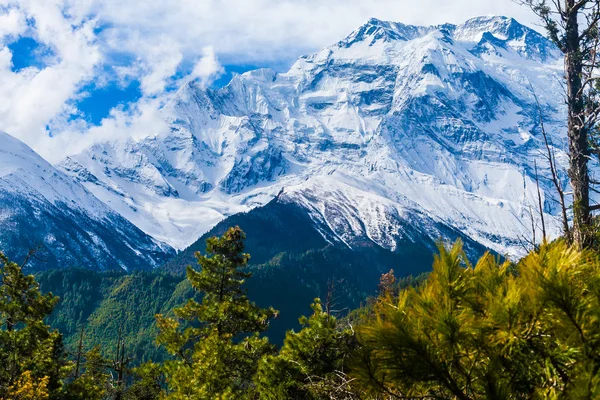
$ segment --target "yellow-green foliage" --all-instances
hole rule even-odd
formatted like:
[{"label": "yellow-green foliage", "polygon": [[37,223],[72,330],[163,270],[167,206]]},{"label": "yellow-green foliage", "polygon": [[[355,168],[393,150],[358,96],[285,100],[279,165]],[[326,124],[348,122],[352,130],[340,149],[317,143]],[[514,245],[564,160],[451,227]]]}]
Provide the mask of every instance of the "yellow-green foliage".
[{"label": "yellow-green foliage", "polygon": [[28,399],[37,396],[41,399],[46,398],[57,398],[66,370],[66,364],[63,359],[61,335],[57,332],[50,330],[43,320],[48,316],[57,302],[57,298],[49,294],[43,295],[33,276],[24,274],[18,265],[10,261],[0,251],[0,399]]},{"label": "yellow-green foliage", "polygon": [[0,398],[3,400],[45,400],[49,398],[48,387],[49,377],[45,376],[37,379],[32,376],[31,371],[24,371],[19,377],[9,388],[6,398]]},{"label": "yellow-green foliage", "polygon": [[108,366],[109,362],[102,356],[100,346],[96,346],[84,354],[83,364],[85,371],[82,375],[76,377],[65,386],[63,395],[61,400],[103,400],[106,396],[107,386],[110,381],[110,376],[108,373]]},{"label": "yellow-green foliage", "polygon": [[482,399],[529,398],[550,399],[567,398],[600,399],[600,262],[597,255],[591,252],[578,252],[559,241],[551,244],[545,244],[522,260],[515,269],[507,263],[500,263],[490,254],[484,255],[475,266],[470,265],[459,241],[449,251],[440,245],[430,277],[420,287],[403,290],[397,298],[385,297],[378,301],[374,319],[358,329],[364,347],[354,372],[359,383],[373,393],[395,396],[461,399]]},{"label": "yellow-green foliage", "polygon": [[343,380],[344,364],[355,345],[353,332],[349,326],[340,326],[335,317],[323,311],[318,297],[311,306],[314,314],[310,317],[301,317],[300,322],[303,327],[299,332],[289,331],[286,335],[285,342],[278,355],[268,355],[261,360],[255,380],[260,399],[269,400],[283,400],[287,399],[310,400],[337,398],[348,391],[348,387]]}]

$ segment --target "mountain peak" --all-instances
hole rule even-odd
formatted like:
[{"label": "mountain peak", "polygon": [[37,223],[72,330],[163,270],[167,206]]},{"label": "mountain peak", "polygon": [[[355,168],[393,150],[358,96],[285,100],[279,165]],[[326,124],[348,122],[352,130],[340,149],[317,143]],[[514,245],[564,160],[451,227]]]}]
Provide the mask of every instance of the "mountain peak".
[{"label": "mountain peak", "polygon": [[435,31],[441,31],[446,38],[459,42],[479,44],[483,40],[491,43],[496,46],[505,47],[500,41],[511,42],[511,47],[528,58],[537,58],[544,60],[551,58],[554,54],[555,49],[551,42],[538,32],[520,23],[513,18],[502,16],[480,16],[469,19],[460,25],[447,24],[432,26],[417,26],[371,18],[366,22],[337,44],[337,48],[348,48],[358,43],[367,43],[370,47],[377,43],[389,43],[410,41],[424,36]]},{"label": "mountain peak", "polygon": [[0,220],[8,229],[0,230],[0,245],[11,258],[22,259],[32,244],[41,245],[44,262],[40,259],[32,260],[28,268],[39,269],[79,266],[85,266],[92,269],[147,268],[159,265],[174,252],[172,248],[151,238],[111,209],[81,185],[51,165],[19,139],[0,130]]},{"label": "mountain peak", "polygon": [[515,18],[498,15],[487,15],[483,16],[478,16],[470,18],[461,25],[470,26],[486,26],[490,24],[500,24],[512,21],[517,21],[513,19]]},{"label": "mountain peak", "polygon": [[0,177],[8,175],[19,169],[24,169],[29,170],[33,168],[38,168],[41,166],[50,168],[50,165],[45,160],[24,143],[18,139],[7,133],[0,131],[0,142],[2,145],[0,148]]},{"label": "mountain peak", "polygon": [[[554,61],[544,62],[524,38],[538,39],[535,32],[506,17],[477,17],[458,25],[448,24],[426,27],[414,26],[371,18],[340,42],[299,59],[289,71],[278,75],[264,68],[236,76],[229,85],[219,89],[206,89],[190,84],[177,94],[166,134],[136,143],[136,147],[111,145],[108,158],[101,150],[79,155],[76,160],[84,169],[64,168],[147,233],[181,248],[226,216],[267,203],[285,186],[287,193],[299,186],[306,195],[308,206],[320,211],[338,198],[337,206],[323,211],[331,225],[339,226],[343,240],[366,230],[377,243],[389,243],[386,239],[395,228],[394,221],[408,209],[432,216],[501,253],[516,253],[518,235],[529,235],[521,221],[535,197],[529,168],[540,144],[530,88],[522,83],[531,81],[544,107],[561,112],[561,105],[556,102],[561,70]],[[551,122],[555,133],[562,129],[557,119]],[[539,36],[540,49],[551,42]],[[504,221],[500,234],[493,220]],[[346,182],[343,186],[332,186],[339,180]],[[323,184],[309,186],[321,179]]]},{"label": "mountain peak", "polygon": [[525,35],[530,33],[539,35],[542,40],[543,36],[533,30],[520,23],[513,18],[502,16],[481,16],[472,18],[457,26],[454,33],[458,40],[467,41],[479,42],[485,33],[490,33],[498,39],[505,40],[515,40],[520,39]]},{"label": "mountain peak", "polygon": [[27,145],[15,137],[5,132],[0,130],[0,141],[3,145],[0,148],[0,153],[7,153],[16,151],[23,152],[34,152]]},{"label": "mountain peak", "polygon": [[553,45],[551,41],[535,30],[520,23],[513,18],[501,16],[487,16],[473,18],[468,20],[464,23],[455,27],[453,35],[456,40],[463,42],[470,42],[478,44],[473,50],[476,53],[485,52],[484,48],[489,45],[498,48],[505,48],[509,46],[526,58],[533,59],[540,59],[542,62],[552,58],[557,58],[557,48]]},{"label": "mountain peak", "polygon": [[337,45],[341,47],[349,47],[358,42],[367,42],[370,46],[379,41],[389,42],[394,41],[403,41],[410,40],[422,35],[424,28],[411,25],[407,25],[397,22],[385,21],[375,18],[370,18],[367,22],[359,27]]}]

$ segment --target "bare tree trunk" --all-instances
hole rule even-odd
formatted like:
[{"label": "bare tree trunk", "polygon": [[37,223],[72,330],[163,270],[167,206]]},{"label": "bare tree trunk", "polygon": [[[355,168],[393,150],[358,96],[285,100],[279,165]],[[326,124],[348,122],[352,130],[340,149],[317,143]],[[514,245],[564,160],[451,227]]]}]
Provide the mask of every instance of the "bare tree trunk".
[{"label": "bare tree trunk", "polygon": [[580,45],[578,14],[574,9],[576,0],[567,0],[567,12],[572,11],[567,15],[565,27],[565,69],[567,84],[568,118],[569,164],[569,175],[573,192],[573,240],[575,245],[581,248],[589,244],[590,225],[589,192],[588,157],[588,133],[585,124],[585,109],[582,85],[583,62]]},{"label": "bare tree trunk", "polygon": [[592,218],[589,198],[590,184],[588,165],[590,150],[589,133],[598,123],[600,115],[597,85],[599,79],[596,72],[600,66],[597,54],[600,43],[598,36],[598,25],[600,21],[600,0],[515,0],[530,7],[538,16],[544,24],[550,38],[564,55],[566,86],[566,99],[568,110],[568,128],[569,166],[568,171],[573,197],[573,224],[571,237],[574,244],[580,248],[592,245]]},{"label": "bare tree trunk", "polygon": [[544,210],[539,182],[537,166],[537,164],[534,159],[535,177],[537,190],[538,202],[538,206],[541,220],[542,234],[542,242],[545,243],[547,239],[547,236],[545,223]]},{"label": "bare tree trunk", "polygon": [[561,208],[561,212],[563,229],[563,234],[567,241],[571,244],[571,235],[564,192],[562,183],[558,174],[558,170],[553,149],[552,149],[545,129],[544,118],[541,105],[532,85],[530,84],[536,103],[538,110],[541,130],[543,137],[546,150],[546,157],[549,163],[552,180],[559,197],[559,203]]},{"label": "bare tree trunk", "polygon": [[82,323],[81,329],[77,355],[76,360],[75,375],[75,379],[77,379],[80,375],[80,369],[81,361],[83,354],[83,343],[85,327]]},{"label": "bare tree trunk", "polygon": [[123,396],[124,387],[125,381],[125,374],[127,366],[132,359],[125,356],[125,338],[122,332],[122,328],[120,328],[119,331],[116,352],[116,356],[113,362],[113,368],[117,374],[117,378],[115,384],[115,389],[114,400],[122,400]]}]

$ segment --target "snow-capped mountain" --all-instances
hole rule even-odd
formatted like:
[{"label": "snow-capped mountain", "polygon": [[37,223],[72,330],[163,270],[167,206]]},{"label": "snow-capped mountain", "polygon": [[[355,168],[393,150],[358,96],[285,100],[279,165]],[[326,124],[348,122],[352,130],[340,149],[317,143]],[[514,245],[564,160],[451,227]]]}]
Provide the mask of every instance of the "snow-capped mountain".
[{"label": "snow-capped mountain", "polygon": [[23,262],[28,251],[40,247],[39,252],[29,260],[27,267],[34,270],[73,266],[99,270],[116,269],[150,269],[162,264],[175,253],[170,246],[153,239],[101,202],[81,185],[48,163],[23,143],[8,134],[0,132],[0,227],[0,249],[17,262]]},{"label": "snow-capped mountain", "polygon": [[59,166],[84,184],[96,196],[148,234],[179,248],[184,248],[226,216],[267,203],[282,190],[281,199],[303,206],[319,226],[327,226],[339,241],[351,247],[365,238],[391,250],[408,233],[399,227],[410,223],[434,239],[443,233],[440,226],[459,231],[479,243],[501,253],[519,256],[523,237],[531,237],[531,213],[538,220],[534,160],[538,160],[548,229],[552,235],[558,234],[557,213],[541,152],[543,147],[535,95],[539,98],[547,129],[561,161],[565,155],[561,152],[564,114],[561,97],[562,65],[559,52],[545,37],[512,19],[501,17],[479,17],[458,25],[419,27],[371,19],[340,42],[311,55],[300,57],[286,74],[262,69],[235,76],[226,87],[212,91],[192,81],[182,87],[163,111],[167,127],[138,137],[102,143],[65,159]]}]

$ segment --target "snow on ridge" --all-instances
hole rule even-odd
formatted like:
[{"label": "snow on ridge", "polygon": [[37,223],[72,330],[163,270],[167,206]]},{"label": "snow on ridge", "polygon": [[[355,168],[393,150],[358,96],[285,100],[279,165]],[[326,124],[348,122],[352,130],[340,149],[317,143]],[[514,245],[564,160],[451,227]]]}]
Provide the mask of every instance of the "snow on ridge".
[{"label": "snow on ridge", "polygon": [[171,247],[146,235],[65,173],[55,168],[21,141],[0,131],[0,216],[6,229],[0,231],[1,250],[18,260],[34,246],[43,245],[46,261],[34,261],[34,268],[40,269],[73,266],[95,269],[112,269],[127,266],[133,268],[150,268],[158,266],[174,251]]},{"label": "snow on ridge", "polygon": [[40,157],[30,148],[25,144],[7,133],[0,131],[0,143],[3,143],[0,147],[0,177],[1,177],[11,174],[20,169],[28,169],[32,168],[40,170],[53,168],[48,163]]},{"label": "snow on ridge", "polygon": [[[365,236],[381,246],[394,249],[394,235],[400,235],[399,221],[408,213],[426,215],[429,222],[448,226],[501,253],[518,255],[520,237],[530,235],[529,208],[537,202],[532,182],[533,160],[538,158],[542,144],[531,84],[548,116],[547,130],[558,140],[564,129],[560,96],[561,67],[551,43],[532,30],[506,17],[479,17],[454,26],[416,27],[372,19],[340,42],[311,55],[300,57],[287,73],[277,74],[265,68],[235,76],[227,86],[217,90],[205,89],[191,82],[180,89],[164,111],[171,130],[159,135],[149,131],[138,140],[104,143],[68,158],[60,166],[86,186],[96,196],[147,233],[182,249],[226,216],[268,203],[283,187],[313,195],[292,197],[315,212],[345,243],[355,236]],[[542,181],[547,217],[554,235],[556,205],[551,199],[551,182]]]}]

